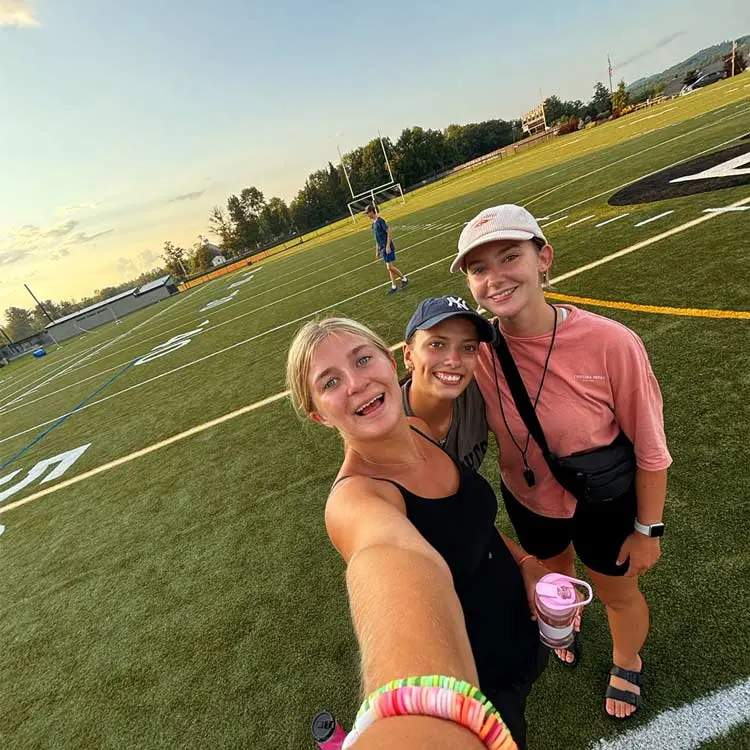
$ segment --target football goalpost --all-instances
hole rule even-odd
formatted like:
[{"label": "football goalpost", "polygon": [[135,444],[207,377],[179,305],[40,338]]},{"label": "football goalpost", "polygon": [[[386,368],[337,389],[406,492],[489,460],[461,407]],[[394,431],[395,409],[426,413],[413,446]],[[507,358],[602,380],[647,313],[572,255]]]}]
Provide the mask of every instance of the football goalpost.
[{"label": "football goalpost", "polygon": [[389,181],[356,194],[355,195],[343,156],[339,147],[337,148],[341,164],[352,199],[346,204],[354,223],[357,219],[357,215],[362,213],[368,205],[374,205],[377,211],[379,205],[395,199],[399,200],[403,204],[405,200],[401,184],[395,181],[382,137],[378,130],[378,138],[384,155],[385,163],[390,179]]}]

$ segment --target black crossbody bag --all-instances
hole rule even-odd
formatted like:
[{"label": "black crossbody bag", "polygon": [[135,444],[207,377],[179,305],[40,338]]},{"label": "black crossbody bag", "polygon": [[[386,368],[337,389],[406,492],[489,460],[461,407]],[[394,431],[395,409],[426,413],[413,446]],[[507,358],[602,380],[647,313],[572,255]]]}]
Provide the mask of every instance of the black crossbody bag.
[{"label": "black crossbody bag", "polygon": [[635,473],[635,453],[633,444],[622,430],[611,444],[562,457],[554,455],[550,450],[543,431],[520,374],[504,337],[496,324],[496,336],[493,346],[512,395],[516,408],[531,436],[538,445],[549,468],[558,483],[579,501],[592,504],[611,501],[628,493],[633,486]]}]

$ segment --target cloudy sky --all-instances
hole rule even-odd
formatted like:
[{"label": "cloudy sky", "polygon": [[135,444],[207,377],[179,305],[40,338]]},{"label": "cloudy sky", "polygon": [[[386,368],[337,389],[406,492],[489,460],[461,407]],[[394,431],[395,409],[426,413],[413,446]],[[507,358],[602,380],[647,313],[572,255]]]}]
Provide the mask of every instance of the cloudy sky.
[{"label": "cloudy sky", "polygon": [[702,47],[750,32],[750,4],[745,0],[540,0],[530,5],[504,0],[464,0],[458,4],[427,0],[381,0],[369,3],[287,0],[0,0],[0,311],[10,305],[31,306],[22,284],[25,280],[42,298],[63,299],[91,294],[95,289],[126,280],[155,265],[164,239],[187,245],[208,230],[208,211],[244,186],[256,185],[266,194],[291,199],[309,172],[336,158],[337,142],[344,149],[360,145],[381,132],[396,139],[404,126],[438,127],[496,117],[511,119],[538,103],[539,94],[588,99],[595,80],[606,80],[606,55],[610,52],[618,76],[630,80],[664,69]]}]

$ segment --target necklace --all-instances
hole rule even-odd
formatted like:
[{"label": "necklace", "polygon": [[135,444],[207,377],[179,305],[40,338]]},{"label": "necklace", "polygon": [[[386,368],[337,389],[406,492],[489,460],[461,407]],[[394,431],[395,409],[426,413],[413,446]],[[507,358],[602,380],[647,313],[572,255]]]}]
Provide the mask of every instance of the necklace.
[{"label": "necklace", "polygon": [[415,465],[424,461],[426,457],[421,450],[417,449],[418,458],[412,461],[400,462],[384,462],[372,461],[368,459],[360,453],[357,454],[363,462],[369,465],[379,467],[399,468],[403,468]]},{"label": "necklace", "polygon": [[[504,411],[501,393],[498,382],[496,362],[496,356],[493,351],[492,356],[493,367],[498,398],[502,418],[506,429],[515,447],[521,454],[524,468],[523,475],[526,482],[529,487],[533,487],[536,482],[535,474],[528,464],[527,459],[527,455],[531,436],[529,431],[523,448],[516,440],[510,428]],[[547,353],[539,386],[532,406],[535,412],[543,388],[547,373],[551,354],[555,343],[557,327],[557,309],[552,305],[550,305],[554,312],[554,320],[551,341]]]}]

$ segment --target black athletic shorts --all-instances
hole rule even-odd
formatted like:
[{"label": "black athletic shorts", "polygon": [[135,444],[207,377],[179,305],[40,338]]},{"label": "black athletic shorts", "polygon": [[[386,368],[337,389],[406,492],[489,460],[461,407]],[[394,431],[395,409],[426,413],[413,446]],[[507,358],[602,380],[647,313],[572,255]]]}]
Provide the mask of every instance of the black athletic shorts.
[{"label": "black athletic shorts", "polygon": [[622,576],[628,571],[629,561],[621,566],[616,564],[618,554],[625,539],[633,532],[637,511],[635,489],[621,497],[607,502],[591,504],[578,502],[573,518],[564,519],[542,516],[529,510],[512,495],[505,485],[501,484],[502,495],[507,512],[521,545],[525,551],[541,560],[548,559],[560,554],[572,543],[579,559],[590,569],[603,575]]}]

